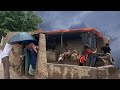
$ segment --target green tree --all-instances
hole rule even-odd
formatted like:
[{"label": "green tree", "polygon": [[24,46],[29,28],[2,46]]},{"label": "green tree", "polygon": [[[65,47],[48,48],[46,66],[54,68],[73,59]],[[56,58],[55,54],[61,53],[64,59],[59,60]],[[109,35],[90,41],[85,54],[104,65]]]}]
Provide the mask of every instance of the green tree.
[{"label": "green tree", "polygon": [[40,17],[36,15],[33,11],[0,11],[0,29],[4,30],[3,31],[3,34],[1,35],[6,36],[9,31],[21,31],[19,32],[26,31],[24,32],[31,31],[37,29],[39,29],[38,24],[40,24],[42,21]]}]

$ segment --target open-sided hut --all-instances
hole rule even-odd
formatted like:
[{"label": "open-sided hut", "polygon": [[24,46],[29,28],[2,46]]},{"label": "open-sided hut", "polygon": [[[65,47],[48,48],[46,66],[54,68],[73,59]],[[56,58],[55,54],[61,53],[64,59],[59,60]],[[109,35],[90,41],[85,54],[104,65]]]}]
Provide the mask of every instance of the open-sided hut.
[{"label": "open-sided hut", "polygon": [[[47,63],[54,63],[56,62],[58,57],[60,53],[64,52],[65,49],[74,49],[81,53],[85,44],[89,44],[90,48],[94,50],[96,47],[98,50],[98,52],[100,52],[100,48],[107,42],[109,42],[110,41],[94,28],[80,28],[80,29],[62,30],[47,31],[35,30],[31,33],[36,39],[38,41],[36,45],[39,46],[38,56],[37,57],[37,61],[36,72],[39,77],[46,78],[48,75],[47,67]],[[11,54],[10,58],[10,62],[13,69],[17,71],[17,72],[21,74],[23,72],[22,65],[22,61],[20,57],[15,57]],[[19,47],[14,46],[16,52],[20,55],[22,54],[22,48],[21,46]],[[7,35],[10,36],[5,38],[7,41],[13,34],[12,32],[12,35]],[[67,62],[67,64],[73,64],[75,63],[71,63]],[[44,74],[44,75],[42,74],[43,72]]]}]

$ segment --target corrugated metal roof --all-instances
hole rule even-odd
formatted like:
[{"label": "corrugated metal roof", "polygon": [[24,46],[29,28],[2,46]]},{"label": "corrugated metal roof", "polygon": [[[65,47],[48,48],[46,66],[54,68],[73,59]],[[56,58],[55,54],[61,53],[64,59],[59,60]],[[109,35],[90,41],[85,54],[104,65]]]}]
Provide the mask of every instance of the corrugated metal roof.
[{"label": "corrugated metal roof", "polygon": [[94,28],[79,28],[81,29],[76,29],[62,30],[55,30],[49,31],[37,30],[33,30],[34,34],[44,33],[45,34],[54,34],[65,33],[78,32],[91,32],[98,35],[101,39],[102,38],[105,36],[101,35],[103,34],[99,32]]}]

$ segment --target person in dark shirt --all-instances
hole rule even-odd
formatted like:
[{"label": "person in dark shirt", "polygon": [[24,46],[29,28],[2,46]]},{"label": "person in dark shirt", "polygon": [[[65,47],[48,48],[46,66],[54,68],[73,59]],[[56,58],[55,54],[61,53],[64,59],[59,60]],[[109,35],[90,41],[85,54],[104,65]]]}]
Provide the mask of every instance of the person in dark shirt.
[{"label": "person in dark shirt", "polygon": [[105,46],[104,45],[101,49],[105,55],[109,55],[112,66],[113,64],[114,66],[115,62],[112,56],[110,46],[109,48],[109,43],[106,43]]},{"label": "person in dark shirt", "polygon": [[111,50],[109,46],[109,43],[106,43],[105,46],[104,46],[100,49],[102,50],[104,54],[109,53],[111,53]]}]

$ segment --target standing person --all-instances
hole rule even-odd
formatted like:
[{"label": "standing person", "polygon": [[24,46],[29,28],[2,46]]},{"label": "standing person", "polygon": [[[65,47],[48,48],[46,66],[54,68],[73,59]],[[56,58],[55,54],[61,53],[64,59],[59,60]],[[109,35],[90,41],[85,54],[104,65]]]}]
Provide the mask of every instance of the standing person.
[{"label": "standing person", "polygon": [[32,43],[31,43],[27,45],[29,46],[28,47],[30,52],[30,61],[29,74],[34,75],[35,70],[36,66],[36,62],[37,56],[38,47],[36,46]]},{"label": "standing person", "polygon": [[24,61],[24,65],[25,75],[28,75],[29,68],[30,62],[30,57],[28,49],[28,45],[26,44],[25,43],[23,51],[23,55],[20,55],[20,56]]},{"label": "standing person", "polygon": [[14,55],[18,55],[14,52],[13,45],[13,44],[17,44],[18,43],[13,43],[9,44],[7,42],[2,52],[2,55],[1,56],[4,70],[4,78],[6,79],[10,79],[9,66],[10,68],[9,57],[11,50],[13,54]]},{"label": "standing person", "polygon": [[84,52],[82,52],[82,54],[80,58],[79,65],[79,66],[83,66],[84,65],[85,55],[84,57]]},{"label": "standing person", "polygon": [[[93,51],[89,49],[89,45],[87,43],[84,48],[84,52],[83,52],[85,57],[84,61],[84,65],[87,66],[91,65],[90,64],[90,56],[89,58],[90,54],[93,54],[97,52],[97,48],[95,51]],[[83,60],[82,59],[82,61],[83,61]]]}]

